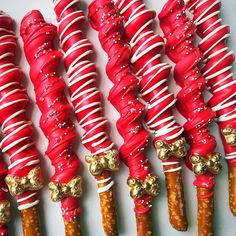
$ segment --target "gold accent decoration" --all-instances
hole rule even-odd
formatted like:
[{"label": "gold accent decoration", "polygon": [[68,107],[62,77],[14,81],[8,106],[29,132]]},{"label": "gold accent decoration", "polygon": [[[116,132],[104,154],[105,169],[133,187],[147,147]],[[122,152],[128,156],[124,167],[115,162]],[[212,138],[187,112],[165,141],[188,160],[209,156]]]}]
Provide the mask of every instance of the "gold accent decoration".
[{"label": "gold accent decoration", "polygon": [[194,173],[197,175],[204,174],[208,171],[212,173],[213,174],[218,174],[221,172],[222,168],[222,166],[220,162],[221,158],[221,154],[219,153],[212,153],[205,158],[197,154],[191,155],[190,160],[192,164]]},{"label": "gold accent decoration", "polygon": [[113,149],[113,150],[106,151],[104,155],[88,155],[85,157],[87,162],[89,166],[89,170],[92,175],[97,176],[95,175],[100,175],[104,170],[113,171],[117,171],[119,168],[119,162],[118,153],[117,151]]},{"label": "gold accent decoration", "polygon": [[82,180],[80,176],[77,176],[75,177],[67,183],[50,182],[48,185],[51,196],[52,201],[56,202],[60,201],[65,198],[70,196],[73,197],[80,197],[82,193]]},{"label": "gold accent decoration", "polygon": [[7,184],[11,195],[14,196],[18,196],[29,190],[38,190],[42,188],[43,186],[43,181],[40,167],[36,167],[30,171],[25,177],[19,177],[11,175],[7,175],[5,179],[6,184]]},{"label": "gold accent decoration", "polygon": [[166,143],[166,142],[158,140],[155,144],[155,146],[157,150],[157,154],[160,160],[167,160],[170,156],[174,156],[180,158],[181,158],[187,155],[185,144],[186,143],[184,138],[182,138],[170,144]]},{"label": "gold accent decoration", "polygon": [[153,174],[148,174],[144,180],[141,180],[137,178],[128,178],[127,183],[130,189],[130,196],[134,199],[140,198],[141,197],[146,194],[152,196],[156,196],[160,192],[159,185],[159,179],[157,175]]},{"label": "gold accent decoration", "polygon": [[231,146],[235,146],[236,144],[236,129],[228,127],[227,127],[223,129],[222,128],[222,133],[224,136],[227,144]]},{"label": "gold accent decoration", "polygon": [[0,201],[0,223],[6,223],[10,221],[11,215],[10,206],[10,202],[6,200],[2,201]]}]

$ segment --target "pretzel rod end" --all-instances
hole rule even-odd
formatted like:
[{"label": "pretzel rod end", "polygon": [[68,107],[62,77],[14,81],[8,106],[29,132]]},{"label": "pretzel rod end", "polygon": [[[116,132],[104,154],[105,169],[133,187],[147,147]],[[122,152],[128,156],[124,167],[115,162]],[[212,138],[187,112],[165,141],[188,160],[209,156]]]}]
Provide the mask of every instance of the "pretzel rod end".
[{"label": "pretzel rod end", "polygon": [[151,210],[147,211],[149,212],[141,213],[137,213],[135,214],[136,216],[137,235],[138,236],[148,236],[152,235],[152,225]]},{"label": "pretzel rod end", "polygon": [[109,172],[104,172],[98,177],[97,177],[98,184],[98,188],[100,191],[99,190],[101,212],[102,214],[103,228],[106,236],[116,236],[118,235],[117,224],[117,219],[115,203],[114,195],[112,185],[113,185],[113,181]]},{"label": "pretzel rod end", "polygon": [[236,187],[235,189],[236,183],[236,167],[231,166],[230,165],[228,169],[229,186],[229,199],[230,207],[232,214],[236,216]]},{"label": "pretzel rod end", "polygon": [[197,218],[198,224],[198,236],[213,236],[213,223],[214,203],[214,196],[213,189],[197,188],[198,204],[198,214]]},{"label": "pretzel rod end", "polygon": [[78,218],[74,220],[69,222],[70,221],[64,220],[65,230],[65,236],[80,236],[81,234],[80,227],[80,223]]},{"label": "pretzel rod end", "polygon": [[21,213],[22,222],[23,230],[23,235],[26,236],[40,236],[40,224],[39,219],[38,208],[37,206],[33,206],[33,207],[26,209],[22,210]]},{"label": "pretzel rod end", "polygon": [[[174,228],[179,231],[187,231],[188,225],[185,209],[184,195],[182,179],[182,174],[181,170],[172,172],[167,172],[169,169],[174,167],[165,166],[164,165],[164,169],[166,181],[166,185],[168,202],[169,218],[170,222],[173,227]],[[178,168],[179,164],[176,166],[174,168]]]}]

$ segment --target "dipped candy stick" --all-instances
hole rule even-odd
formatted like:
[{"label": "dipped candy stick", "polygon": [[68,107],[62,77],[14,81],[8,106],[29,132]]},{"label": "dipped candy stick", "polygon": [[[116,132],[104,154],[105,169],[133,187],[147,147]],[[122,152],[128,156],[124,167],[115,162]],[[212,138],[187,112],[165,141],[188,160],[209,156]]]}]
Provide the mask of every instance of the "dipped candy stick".
[{"label": "dipped candy stick", "polygon": [[151,168],[150,164],[146,158],[144,151],[147,144],[149,136],[143,127],[140,118],[143,112],[144,106],[139,102],[134,90],[138,82],[137,78],[132,73],[128,62],[130,55],[130,51],[128,47],[123,41],[122,36],[123,22],[111,0],[96,0],[91,2],[89,9],[89,15],[92,27],[99,32],[99,40],[104,50],[108,55],[109,59],[106,67],[106,71],[109,78],[114,84],[113,88],[111,90],[108,98],[121,115],[117,123],[118,130],[124,139],[124,144],[120,147],[120,152],[125,164],[129,167],[130,175],[128,179],[128,184],[130,188],[130,192],[131,196],[134,200],[135,206],[134,210],[136,214],[137,234],[140,236],[152,235],[151,218],[151,200],[153,196],[157,195],[159,191],[158,182],[158,177],[151,173]]},{"label": "dipped candy stick", "polygon": [[10,220],[11,216],[10,205],[10,203],[7,198],[7,192],[8,192],[6,184],[4,180],[7,174],[7,168],[2,158],[2,156],[0,156],[0,235],[2,236],[6,236],[8,232],[8,229],[7,224]]},{"label": "dipped candy stick", "polygon": [[10,161],[8,175],[6,178],[6,182],[12,196],[16,197],[18,204],[18,209],[21,211],[22,217],[23,232],[25,236],[36,235],[40,235],[39,219],[37,205],[39,203],[37,191],[43,186],[43,182],[39,165],[39,155],[32,139],[33,131],[31,122],[27,120],[26,114],[26,110],[29,100],[26,91],[22,86],[21,81],[22,74],[21,69],[14,64],[14,58],[17,45],[17,38],[13,30],[13,20],[3,12],[0,12],[0,95],[0,123],[2,131],[5,136],[1,142],[2,151],[8,153]]},{"label": "dipped candy stick", "polygon": [[85,131],[82,137],[82,142],[85,146],[92,154],[86,157],[89,167],[90,173],[94,176],[98,186],[98,191],[100,198],[100,202],[104,231],[107,236],[113,236],[118,235],[115,204],[113,189],[112,187],[114,183],[111,172],[119,170],[119,164],[118,153],[114,148],[114,144],[110,139],[106,131],[107,125],[107,119],[102,115],[101,95],[95,83],[97,74],[95,64],[89,58],[93,51],[92,43],[84,36],[81,26],[85,18],[83,11],[77,9],[79,1],[69,0],[54,0],[54,9],[57,16],[59,34],[69,81],[70,97],[75,110],[76,116],[79,123]]},{"label": "dipped candy stick", "polygon": [[39,107],[42,113],[40,120],[40,126],[45,135],[48,139],[49,143],[46,153],[50,159],[55,169],[55,173],[52,177],[49,186],[52,200],[56,202],[61,201],[62,215],[64,219],[66,235],[80,235],[80,227],[78,218],[80,211],[78,199],[81,194],[81,177],[77,175],[79,164],[78,156],[72,150],[72,145],[75,139],[76,134],[74,125],[70,119],[70,114],[72,109],[68,103],[64,92],[65,86],[64,80],[60,79],[56,71],[62,56],[59,51],[54,50],[53,42],[58,30],[55,26],[45,22],[42,14],[35,10],[28,13],[22,20],[20,31],[24,44],[24,50],[28,61],[30,65],[30,76],[35,88],[36,100]]},{"label": "dipped candy stick", "polygon": [[230,35],[230,31],[229,26],[223,24],[220,15],[221,2],[218,0],[211,0],[207,1],[201,0],[192,0],[187,2],[187,8],[194,14],[193,21],[196,26],[198,35],[202,38],[202,40],[199,45],[199,49],[203,54],[205,59],[204,62],[204,67],[202,68],[202,72],[207,81],[207,86],[212,94],[213,95],[209,102],[210,107],[216,112],[216,116],[226,156],[225,157],[228,162],[229,174],[229,193],[230,207],[233,214],[236,215],[236,82],[233,77],[231,70],[235,57],[232,51],[228,51],[226,40]]},{"label": "dipped candy stick", "polygon": [[202,94],[205,88],[206,82],[200,72],[199,66],[202,60],[202,56],[198,48],[193,45],[194,38],[193,35],[195,29],[192,22],[186,17],[184,1],[178,0],[169,0],[164,7],[159,15],[160,24],[166,38],[166,52],[170,59],[176,64],[174,72],[175,79],[177,83],[183,89],[177,94],[178,102],[178,107],[181,113],[187,120],[184,126],[187,140],[191,146],[188,152],[186,161],[187,165],[196,175],[196,179],[193,184],[197,187],[198,209],[198,236],[208,236],[213,235],[213,212],[214,190],[214,174],[221,172],[220,158],[220,154],[214,152],[216,145],[215,139],[210,133],[208,129],[208,125],[213,119],[215,115],[213,111],[205,104]]},{"label": "dipped candy stick", "polygon": [[125,21],[125,29],[124,34],[126,41],[131,47],[131,61],[132,68],[141,79],[140,82],[139,92],[143,99],[148,104],[145,122],[148,128],[155,136],[153,142],[154,146],[157,150],[158,156],[162,162],[166,180],[166,185],[168,197],[168,205],[170,222],[175,229],[182,231],[187,230],[187,221],[185,212],[183,190],[181,165],[180,160],[186,155],[185,142],[181,136],[183,129],[174,119],[171,108],[175,103],[174,95],[168,91],[167,79],[170,73],[171,66],[166,63],[162,63],[160,59],[164,41],[160,36],[154,33],[152,26],[156,14],[153,10],[147,9],[142,0],[117,0],[116,4]]}]

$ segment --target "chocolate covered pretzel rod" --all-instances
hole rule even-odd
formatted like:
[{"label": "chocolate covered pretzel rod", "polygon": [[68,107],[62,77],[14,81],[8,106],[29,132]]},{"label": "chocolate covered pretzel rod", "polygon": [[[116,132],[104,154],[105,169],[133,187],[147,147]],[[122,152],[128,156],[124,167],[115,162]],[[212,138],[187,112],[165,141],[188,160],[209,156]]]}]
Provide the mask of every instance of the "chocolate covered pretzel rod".
[{"label": "chocolate covered pretzel rod", "polygon": [[218,174],[221,170],[220,159],[220,154],[215,152],[216,143],[215,139],[210,133],[208,129],[208,125],[213,119],[215,115],[213,111],[208,107],[204,101],[202,94],[205,88],[206,82],[200,72],[199,66],[202,60],[202,56],[199,50],[193,43],[194,39],[193,34],[195,29],[192,22],[186,17],[184,1],[178,0],[169,0],[164,7],[159,15],[161,26],[167,41],[166,46],[166,52],[170,59],[176,64],[174,72],[175,79],[178,85],[182,88],[177,96],[179,104],[177,104],[180,112],[185,117],[187,121],[184,126],[187,140],[191,146],[188,152],[186,161],[187,165],[196,175],[196,179],[193,184],[197,187],[198,207],[198,236],[208,236],[213,235],[213,231],[214,181],[214,174]]},{"label": "chocolate covered pretzel rod", "polygon": [[99,40],[104,50],[108,55],[109,59],[106,68],[107,75],[114,85],[109,94],[108,98],[121,115],[117,123],[118,130],[124,139],[124,143],[120,149],[121,156],[128,167],[129,167],[130,175],[128,179],[128,184],[130,188],[130,195],[134,200],[135,206],[134,210],[136,214],[137,232],[139,236],[143,236],[152,235],[151,218],[151,200],[153,196],[157,195],[159,191],[158,182],[158,177],[150,172],[151,168],[150,164],[146,158],[144,152],[146,146],[149,138],[148,134],[143,127],[139,117],[143,114],[144,105],[139,102],[134,90],[138,82],[137,78],[131,73],[130,67],[128,62],[130,55],[130,51],[128,47],[124,42],[122,38],[123,21],[111,0],[96,0],[91,2],[89,9],[89,15],[92,27],[99,32]]},{"label": "chocolate covered pretzel rod", "polygon": [[114,195],[112,187],[114,183],[111,172],[119,170],[119,164],[118,153],[114,148],[114,144],[110,139],[107,133],[107,119],[102,115],[101,94],[95,83],[97,74],[95,64],[89,58],[93,52],[93,48],[91,43],[85,36],[81,28],[81,26],[85,19],[84,12],[78,9],[79,0],[54,0],[54,9],[57,16],[59,34],[61,46],[63,53],[68,76],[71,100],[74,107],[78,122],[85,131],[82,137],[82,142],[92,155],[86,156],[86,160],[89,166],[90,173],[94,176],[98,186],[98,191],[100,198],[100,202],[104,231],[107,236],[113,236],[118,235],[115,205]]},{"label": "chocolate covered pretzel rod", "polygon": [[[26,114],[26,110],[29,100],[26,91],[22,86],[21,81],[22,74],[21,69],[14,64],[14,58],[17,45],[17,38],[13,30],[13,20],[3,12],[0,12],[0,123],[2,131],[5,136],[1,142],[2,151],[8,153],[10,161],[8,175],[6,178],[6,182],[12,196],[17,198],[18,208],[21,212],[23,229],[24,236],[40,235],[39,219],[37,205],[39,203],[37,191],[43,186],[43,182],[39,165],[39,155],[32,139],[33,131],[31,122],[27,120]],[[9,206],[8,203],[0,207],[5,207],[6,215],[9,210]]]},{"label": "chocolate covered pretzel rod", "polygon": [[62,55],[60,52],[55,50],[53,44],[57,31],[55,26],[45,22],[42,14],[35,10],[28,13],[22,20],[20,31],[24,44],[24,50],[28,61],[30,65],[30,76],[35,88],[36,100],[39,107],[42,113],[40,120],[40,126],[48,140],[49,144],[46,153],[50,159],[55,169],[55,173],[52,177],[49,186],[52,200],[56,202],[61,201],[62,215],[64,219],[66,235],[80,235],[80,226],[78,218],[80,211],[78,199],[81,194],[81,177],[77,175],[79,164],[78,156],[72,150],[72,145],[75,139],[76,134],[74,125],[70,119],[70,114],[72,109],[68,103],[64,92],[65,84],[63,80],[59,78],[57,71]]},{"label": "chocolate covered pretzel rod", "polygon": [[140,81],[139,92],[144,101],[148,104],[148,110],[145,117],[146,124],[151,133],[155,135],[153,142],[154,146],[157,150],[158,157],[162,162],[166,180],[166,184],[168,199],[169,216],[171,225],[176,229],[182,231],[187,230],[187,221],[185,212],[181,165],[180,161],[186,154],[185,141],[181,136],[183,129],[174,119],[171,108],[175,103],[174,95],[168,91],[167,79],[170,73],[171,66],[166,63],[162,63],[160,59],[164,41],[160,36],[154,33],[152,25],[156,15],[155,11],[146,8],[142,0],[117,0],[116,5],[120,11],[120,14],[124,17],[125,23],[125,29],[124,34],[126,41],[131,46],[131,60],[132,68],[141,79]]},{"label": "chocolate covered pretzel rod", "polygon": [[229,193],[230,207],[233,214],[236,215],[236,82],[233,77],[231,70],[235,57],[232,51],[228,51],[226,40],[230,35],[230,31],[229,26],[223,24],[220,16],[221,4],[220,0],[210,0],[206,1],[202,0],[192,0],[187,3],[188,9],[194,14],[193,21],[196,26],[198,34],[202,39],[198,47],[205,57],[203,69],[202,67],[202,72],[207,81],[207,86],[209,90],[213,95],[209,102],[210,107],[215,111],[225,152],[225,157],[228,163],[229,173]]}]

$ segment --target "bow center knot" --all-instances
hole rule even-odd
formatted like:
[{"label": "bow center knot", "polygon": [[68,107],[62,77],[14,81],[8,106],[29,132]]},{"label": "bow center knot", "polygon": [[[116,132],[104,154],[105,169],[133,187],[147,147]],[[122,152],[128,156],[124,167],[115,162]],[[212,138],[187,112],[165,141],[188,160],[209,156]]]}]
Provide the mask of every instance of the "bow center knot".
[{"label": "bow center knot", "polygon": [[56,202],[60,201],[65,198],[70,196],[73,197],[80,197],[82,193],[82,180],[80,176],[77,176],[75,177],[67,183],[51,182],[49,184],[49,189],[52,201]]},{"label": "bow center knot", "polygon": [[102,155],[87,155],[86,157],[86,161],[88,164],[90,173],[95,176],[98,175],[100,175],[104,170],[113,171],[117,171],[119,168],[119,162],[118,153],[117,151],[113,149],[106,152]]},{"label": "bow center knot", "polygon": [[222,166],[220,161],[221,159],[221,154],[216,152],[215,152],[211,154],[205,157],[205,158],[197,154],[194,154],[190,156],[190,160],[192,164],[193,170],[196,175],[204,174],[208,172],[209,172],[216,175],[220,173],[222,169]]},{"label": "bow center knot", "polygon": [[40,167],[36,167],[30,171],[25,177],[19,177],[11,175],[6,176],[5,181],[7,185],[12,196],[18,196],[29,190],[38,190],[42,188],[43,186],[43,180]]},{"label": "bow center knot", "polygon": [[159,140],[155,143],[156,151],[157,149],[157,154],[160,160],[167,160],[169,157],[174,156],[178,158],[182,158],[186,155],[187,151],[186,153],[185,143],[186,143],[184,138],[182,138],[174,142],[169,144],[169,143]]},{"label": "bow center knot", "polygon": [[129,178],[127,181],[127,183],[130,189],[130,194],[133,199],[136,199],[142,197],[143,195],[147,195],[154,196],[158,195],[159,191],[159,179],[157,175],[153,174],[148,174],[144,180],[143,180],[136,178]]}]

